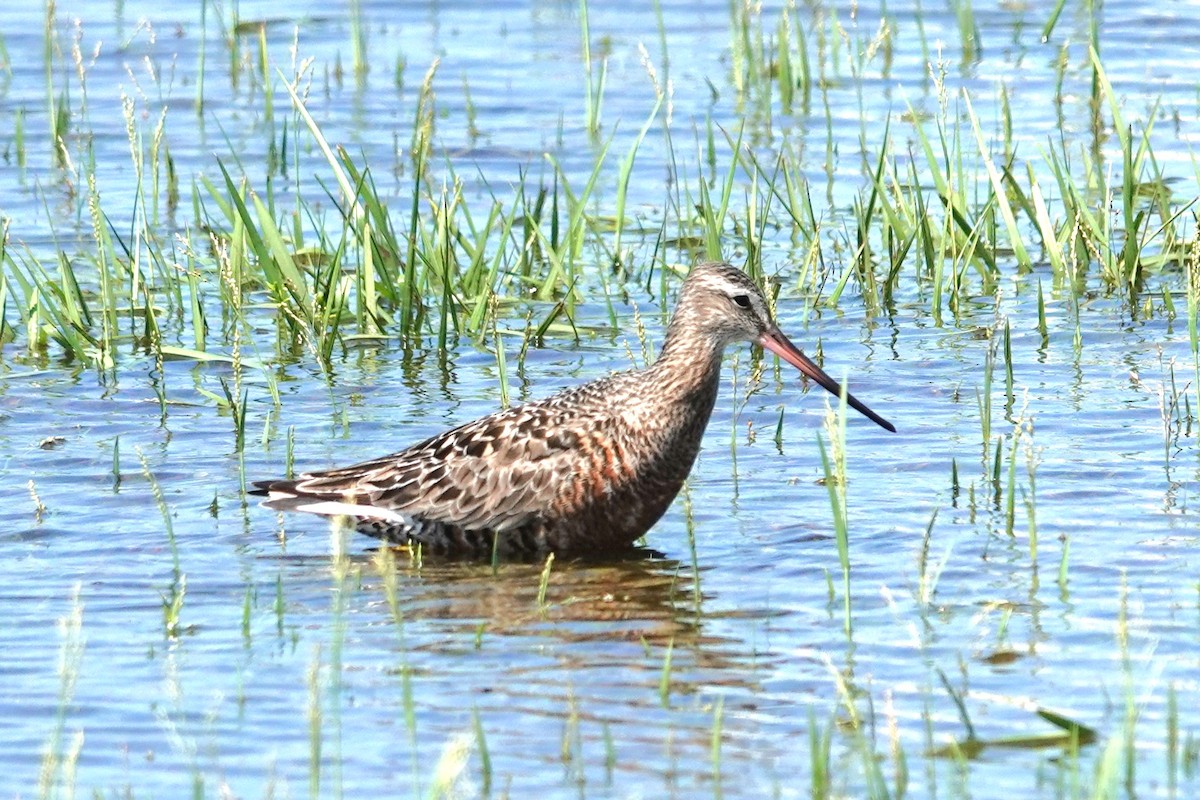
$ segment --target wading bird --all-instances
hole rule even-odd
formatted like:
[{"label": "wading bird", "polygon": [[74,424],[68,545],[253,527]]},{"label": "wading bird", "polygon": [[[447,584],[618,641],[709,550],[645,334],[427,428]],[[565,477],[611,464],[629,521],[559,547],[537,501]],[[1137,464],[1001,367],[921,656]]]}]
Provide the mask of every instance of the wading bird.
[{"label": "wading bird", "polygon": [[[418,545],[427,553],[469,556],[607,552],[629,547],[660,518],[678,493],[693,464],[718,393],[722,352],[730,343],[755,341],[837,396],[842,388],[784,336],[772,319],[763,295],[747,275],[726,263],[711,263],[695,266],[686,277],[658,359],[646,369],[621,372],[482,417],[390,455],[346,467],[302,474],[297,479],[256,481],[254,493],[267,495],[266,507],[354,518],[358,530],[392,543]],[[848,393],[847,404],[890,432],[896,428]]]}]

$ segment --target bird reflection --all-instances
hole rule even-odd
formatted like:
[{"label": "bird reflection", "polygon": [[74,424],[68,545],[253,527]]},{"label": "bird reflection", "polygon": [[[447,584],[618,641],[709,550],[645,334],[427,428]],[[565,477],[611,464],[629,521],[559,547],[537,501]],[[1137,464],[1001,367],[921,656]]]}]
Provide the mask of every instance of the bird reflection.
[{"label": "bird reflection", "polygon": [[[706,624],[728,615],[747,616],[747,611],[712,611],[714,596],[701,590],[701,570],[647,548],[635,548],[615,556],[553,560],[544,581],[545,562],[487,564],[437,559],[420,561],[403,548],[381,548],[373,551],[336,556],[333,572],[354,572],[358,589],[350,607],[354,614],[366,612],[406,628],[409,649],[430,653],[464,651],[479,637],[522,637],[568,645],[595,643],[632,643],[653,651],[673,647],[680,665],[719,670],[744,667],[742,642],[706,632]],[[289,565],[329,575],[330,557],[282,556]],[[575,655],[569,650],[558,653],[569,660],[605,658],[604,651],[586,647]],[[624,647],[618,648],[626,659],[630,653]],[[302,602],[311,612],[311,599]],[[748,614],[771,615],[768,610]]]},{"label": "bird reflection", "polygon": [[[651,549],[635,549],[616,558],[553,560],[546,575],[546,563],[467,564],[441,560],[419,564],[404,560],[404,552],[398,553],[394,565],[398,592],[402,593],[407,617],[459,622],[450,628],[466,634],[481,630],[489,634],[547,637],[566,642],[625,639],[655,645],[700,641],[704,598],[692,569]],[[385,582],[364,576],[364,588],[386,594]],[[377,567],[388,562],[376,553],[370,559]]]}]

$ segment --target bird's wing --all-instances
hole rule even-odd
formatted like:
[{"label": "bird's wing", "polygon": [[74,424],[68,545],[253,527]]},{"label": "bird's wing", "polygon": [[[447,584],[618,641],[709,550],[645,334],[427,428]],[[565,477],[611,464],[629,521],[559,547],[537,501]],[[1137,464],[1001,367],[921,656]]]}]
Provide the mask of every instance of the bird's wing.
[{"label": "bird's wing", "polygon": [[272,496],[271,506],[329,514],[346,514],[389,521],[426,520],[463,528],[502,531],[521,525],[546,512],[553,502],[566,511],[585,500],[590,479],[608,480],[607,470],[596,470],[595,458],[605,456],[591,432],[604,410],[548,400],[508,409],[445,432],[397,453],[343,468],[306,473],[291,481],[265,482],[258,487]]}]

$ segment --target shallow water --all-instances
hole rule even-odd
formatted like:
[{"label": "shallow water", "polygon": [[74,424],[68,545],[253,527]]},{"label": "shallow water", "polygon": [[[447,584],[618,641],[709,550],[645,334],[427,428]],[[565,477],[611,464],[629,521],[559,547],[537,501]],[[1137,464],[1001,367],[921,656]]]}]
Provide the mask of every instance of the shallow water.
[{"label": "shallow water", "polygon": [[[1001,292],[936,323],[918,280],[905,281],[890,313],[871,317],[848,291],[836,311],[815,311],[792,289],[803,246],[784,233],[763,240],[766,271],[781,274],[780,325],[897,428],[893,436],[852,414],[846,432],[853,632],[846,631],[839,560],[817,444],[827,399],[771,367],[748,398],[749,350],[729,353],[721,396],[686,494],[646,538],[650,550],[610,563],[555,562],[540,603],[542,565],[380,564],[372,542],[305,516],[280,518],[243,495],[240,479],[282,474],[290,426],[299,468],[317,468],[381,454],[498,407],[496,359],[463,339],[440,361],[433,334],[413,353],[392,345],[338,354],[326,379],[308,357],[277,357],[268,313],[248,347],[280,364],[281,411],[249,374],[248,448],[239,464],[230,417],[199,390],[219,393],[227,366],[168,360],[161,378],[169,412],[161,418],[153,359],[128,350],[109,374],[5,345],[0,382],[0,466],[7,491],[0,507],[0,675],[0,795],[37,796],[45,749],[78,753],[70,782],[81,796],[425,796],[460,758],[459,795],[810,797],[812,736],[831,736],[831,782],[850,797],[867,793],[862,742],[887,758],[895,741],[907,756],[909,796],[1055,796],[1128,763],[1105,755],[1135,713],[1135,773],[1114,783],[1129,796],[1191,796],[1200,726],[1198,547],[1190,505],[1198,461],[1193,429],[1172,431],[1162,409],[1174,360],[1181,390],[1193,372],[1185,319],[1133,314],[1089,275],[1076,320],[1071,293],[1042,274],[1008,271]],[[266,19],[270,56],[287,71],[292,40],[319,65],[311,107],[328,139],[359,149],[404,219],[412,106],[426,68],[439,55],[437,141],[477,201],[517,180],[520,169],[547,176],[543,150],[554,153],[578,185],[587,179],[597,146],[584,134],[577,4],[362,3],[372,68],[360,84],[348,73],[351,23],[341,6],[241,2],[242,19]],[[635,258],[650,259],[669,184],[698,180],[706,117],[731,130],[742,118],[764,164],[785,147],[804,165],[829,240],[851,239],[850,205],[866,186],[860,146],[908,109],[937,109],[937,86],[924,68],[915,5],[887,4],[897,28],[889,67],[871,60],[858,81],[842,55],[838,81],[792,117],[732,91],[728,3],[660,3],[670,65],[674,157],[658,132],[643,143],[631,186],[631,212],[652,225],[644,241],[628,233]],[[268,143],[261,86],[232,80],[211,7],[203,114],[192,112],[200,38],[198,13],[131,2],[59,4],[60,42],[79,32],[88,67],[86,112],[104,204],[116,230],[129,230],[136,194],[119,95],[130,94],[149,129],[168,106],[167,138],[180,175],[219,178],[218,158],[262,182]],[[1048,44],[1039,42],[1044,11],[979,3],[980,55],[964,59],[955,18],[940,7],[919,11],[928,48],[943,42],[947,87],[968,87],[989,137],[998,120],[997,82],[1010,87],[1014,143],[1026,159],[1060,130],[1079,147],[1117,153],[1112,136],[1094,141],[1088,122],[1087,19],[1068,9]],[[1152,143],[1178,197],[1198,194],[1189,148],[1197,133],[1197,7],[1116,2],[1103,6],[1103,62],[1132,119],[1159,103]],[[44,13],[6,12],[3,33],[10,71],[0,83],[0,132],[24,109],[28,165],[0,170],[10,244],[53,268],[55,250],[87,249],[90,225],[68,173],[52,166],[45,121]],[[603,280],[593,280],[576,315],[582,339],[552,338],[509,371],[517,400],[630,366],[636,306],[654,343],[665,321],[659,303],[634,281],[612,300],[619,326],[610,328]],[[618,162],[649,113],[655,93],[637,52],[642,41],[666,81],[655,7],[618,10],[592,7],[591,36],[611,51],[602,119],[618,124],[597,205],[610,214]],[[992,436],[1033,420],[1017,454],[1015,535],[983,474],[979,396],[999,317],[1009,319],[1016,405],[1006,414],[1002,364],[992,384]],[[1054,731],[1031,710],[1044,705],[1098,730],[1075,769],[1060,748],[994,748],[964,765],[925,752],[967,732],[947,684],[960,694],[979,738]],[[828,47],[866,47],[880,22],[868,9],[819,5],[854,37]],[[60,674],[73,635],[55,624],[72,614],[74,592],[82,609],[77,664]],[[186,576],[178,635],[165,635],[163,602],[176,586]],[[160,220],[166,231],[197,228],[188,198]],[[303,190],[318,198],[323,160],[303,152]],[[1070,40],[1063,107],[1053,104],[1055,58]],[[1167,755],[1170,724],[1194,760],[1173,770]],[[1039,554],[1032,559],[1025,499],[1035,499]],[[1045,281],[1048,335],[1036,331],[1038,279]],[[73,70],[68,52],[52,62],[58,88]],[[481,134],[468,135],[464,76]],[[1037,458],[1035,495],[1027,474],[1028,453]],[[399,91],[392,77],[401,54],[407,63]]]}]

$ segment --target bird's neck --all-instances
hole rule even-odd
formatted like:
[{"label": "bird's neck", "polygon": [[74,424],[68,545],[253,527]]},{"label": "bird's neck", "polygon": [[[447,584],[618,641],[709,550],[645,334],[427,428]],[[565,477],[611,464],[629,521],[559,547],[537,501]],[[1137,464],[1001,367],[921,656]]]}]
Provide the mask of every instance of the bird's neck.
[{"label": "bird's neck", "polygon": [[723,346],[713,338],[679,325],[677,319],[669,326],[663,346],[657,359],[649,370],[656,382],[663,384],[667,395],[683,400],[691,398],[693,402],[701,398],[710,405],[715,399],[719,378]]}]

